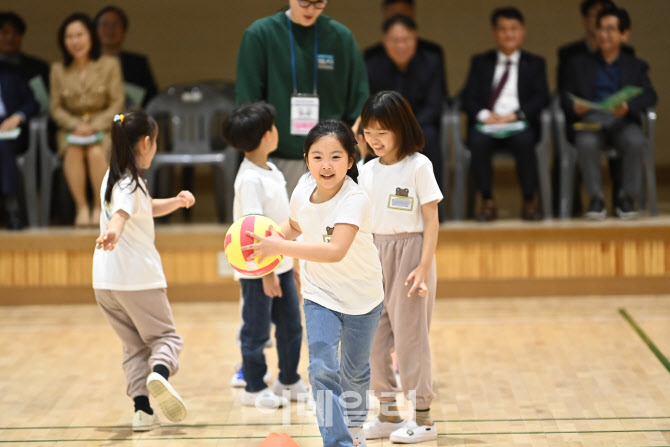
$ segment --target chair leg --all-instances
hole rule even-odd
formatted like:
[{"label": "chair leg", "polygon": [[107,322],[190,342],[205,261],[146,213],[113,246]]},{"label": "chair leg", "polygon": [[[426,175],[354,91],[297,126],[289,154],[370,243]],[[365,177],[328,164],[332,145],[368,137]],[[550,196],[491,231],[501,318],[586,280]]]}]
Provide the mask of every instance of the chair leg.
[{"label": "chair leg", "polygon": [[[573,156],[564,153],[560,161],[560,203],[559,207],[560,211],[560,218],[564,220],[571,218],[573,205],[574,185],[574,179],[576,164]],[[566,153],[571,148],[567,148]]]},{"label": "chair leg", "polygon": [[542,149],[538,151],[537,155],[538,169],[538,175],[540,191],[540,196],[544,219],[552,219],[553,217],[551,198],[551,184],[549,162],[547,150]]},{"label": "chair leg", "polygon": [[217,219],[219,223],[227,222],[228,214],[227,210],[228,206],[227,195],[228,186],[226,183],[226,176],[225,167],[220,165],[214,165],[212,171],[215,191],[215,195],[217,214]]},{"label": "chair leg", "polygon": [[653,157],[653,151],[651,154],[647,152],[644,157],[644,170],[646,182],[646,200],[648,207],[650,216],[659,216],[657,198],[656,182],[655,169]]},{"label": "chair leg", "polygon": [[[35,173],[23,172],[23,185],[26,213],[28,223],[29,227],[38,227],[37,196],[37,191]],[[35,164],[28,166],[28,169],[34,168]]]}]

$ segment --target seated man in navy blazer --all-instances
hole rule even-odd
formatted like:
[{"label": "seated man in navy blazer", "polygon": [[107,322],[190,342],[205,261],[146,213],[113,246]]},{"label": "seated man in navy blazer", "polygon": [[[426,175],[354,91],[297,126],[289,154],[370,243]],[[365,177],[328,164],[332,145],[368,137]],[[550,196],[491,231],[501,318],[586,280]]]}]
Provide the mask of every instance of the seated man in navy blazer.
[{"label": "seated man in navy blazer", "polygon": [[48,94],[50,67],[44,60],[28,55],[21,51],[22,41],[27,29],[25,21],[14,12],[2,12],[0,15],[0,66],[5,65],[18,71],[18,72],[27,83],[37,84],[39,79],[44,92]]},{"label": "seated man in navy blazer", "polygon": [[[638,196],[641,180],[641,159],[646,140],[642,131],[640,113],[656,104],[657,96],[649,78],[647,63],[639,59],[630,51],[622,51],[622,46],[629,39],[631,24],[630,17],[624,9],[612,7],[601,11],[598,16],[597,52],[577,54],[569,60],[565,69],[561,95],[562,106],[566,115],[568,136],[576,144],[578,160],[584,184],[590,199],[586,217],[592,219],[603,219],[606,215],[600,168],[601,151],[605,144],[612,145],[622,158],[622,186],[615,203],[616,214],[622,218],[631,218],[637,215],[634,198]],[[623,103],[614,110],[596,110],[574,101],[574,96],[598,103],[626,86],[642,87],[642,93]],[[581,126],[584,130],[575,131],[575,122],[590,123]]]},{"label": "seated man in navy blazer", "polygon": [[[27,120],[38,112],[38,106],[28,85],[22,78],[16,69],[5,66],[0,66],[0,131],[4,136],[20,127],[22,135],[27,133]],[[6,212],[5,221],[7,227],[12,230],[21,229],[25,224],[22,218],[18,197],[19,191],[19,176],[15,158],[21,149],[21,142],[26,139],[13,137],[15,138],[0,139],[0,195],[4,202],[4,207]]]},{"label": "seated man in navy blazer", "polygon": [[[538,209],[535,197],[538,188],[537,161],[535,146],[540,136],[540,117],[542,109],[548,104],[549,96],[544,59],[521,49],[525,34],[524,17],[517,8],[509,7],[495,9],[490,18],[494,37],[498,48],[473,57],[465,86],[461,94],[461,105],[468,117],[468,129],[467,144],[472,156],[471,165],[475,186],[483,198],[478,220],[487,222],[497,218],[497,208],[492,194],[493,180],[492,155],[495,149],[504,148],[513,154],[523,199],[521,217],[526,220],[539,220],[543,217]],[[526,123],[524,129],[504,137],[500,134],[493,136],[480,130],[478,124],[502,124],[514,122]]]}]

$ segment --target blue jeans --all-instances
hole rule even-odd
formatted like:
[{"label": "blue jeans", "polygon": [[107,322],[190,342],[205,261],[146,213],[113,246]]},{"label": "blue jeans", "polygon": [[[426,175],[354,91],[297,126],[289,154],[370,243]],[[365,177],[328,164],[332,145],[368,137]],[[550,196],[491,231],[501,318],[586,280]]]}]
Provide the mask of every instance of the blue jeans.
[{"label": "blue jeans", "polygon": [[263,378],[267,371],[267,365],[263,351],[265,343],[270,339],[271,322],[275,324],[275,336],[279,367],[279,380],[282,384],[291,385],[301,380],[297,370],[300,355],[302,340],[302,328],[298,296],[293,277],[293,270],[278,275],[283,296],[279,298],[268,297],[263,290],[262,279],[240,279],[243,299],[243,306],[242,313],[243,325],[240,334],[243,372],[246,383],[245,391],[256,392],[267,388]]},{"label": "blue jeans", "polygon": [[[374,337],[383,307],[382,303],[365,315],[351,315],[333,311],[306,299],[303,306],[304,311],[310,361],[308,372],[316,405],[318,425],[322,436],[324,447],[350,447],[354,443],[347,427],[361,427],[366,418],[368,410],[368,395],[370,380],[370,365],[369,361]],[[340,346],[340,360],[338,363],[338,346]]]}]

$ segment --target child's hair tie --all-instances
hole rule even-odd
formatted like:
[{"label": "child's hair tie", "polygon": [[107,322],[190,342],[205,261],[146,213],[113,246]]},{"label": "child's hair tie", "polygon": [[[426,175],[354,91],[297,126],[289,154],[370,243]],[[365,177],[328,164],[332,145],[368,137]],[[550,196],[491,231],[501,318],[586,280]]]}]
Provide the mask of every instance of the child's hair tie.
[{"label": "child's hair tie", "polygon": [[124,115],[122,114],[116,114],[113,120],[115,122],[120,121],[122,124],[124,120]]}]

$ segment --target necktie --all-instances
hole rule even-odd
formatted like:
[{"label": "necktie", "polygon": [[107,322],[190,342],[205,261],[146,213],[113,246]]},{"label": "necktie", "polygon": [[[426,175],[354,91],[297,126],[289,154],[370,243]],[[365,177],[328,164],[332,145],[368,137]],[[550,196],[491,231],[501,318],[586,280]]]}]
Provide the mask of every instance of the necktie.
[{"label": "necktie", "polygon": [[511,60],[507,58],[505,66],[505,70],[498,84],[492,94],[489,101],[488,108],[489,110],[493,111],[493,108],[496,102],[499,97],[501,92],[505,85],[508,78],[511,64]]}]

